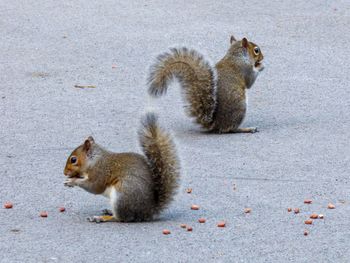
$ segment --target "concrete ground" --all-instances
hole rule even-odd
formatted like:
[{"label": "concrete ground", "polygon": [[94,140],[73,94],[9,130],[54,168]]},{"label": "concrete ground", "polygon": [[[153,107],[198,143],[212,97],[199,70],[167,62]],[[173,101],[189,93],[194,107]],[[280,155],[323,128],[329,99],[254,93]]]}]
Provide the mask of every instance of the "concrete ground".
[{"label": "concrete ground", "polygon": [[[349,187],[350,137],[349,46],[350,4],[348,0],[325,1],[226,1],[222,0],[168,1],[161,0],[141,1],[66,1],[0,1],[0,168],[0,202],[12,201],[15,206],[11,209],[0,208],[0,262],[350,262],[350,194]],[[69,153],[89,135],[93,135],[96,141],[110,150],[140,152],[136,134],[141,116],[150,105],[157,108],[163,126],[172,131],[182,163],[181,189],[171,206],[157,222],[130,224],[123,223],[91,224],[84,219],[109,206],[107,200],[87,193],[82,190],[63,187],[63,169]],[[249,111],[244,126],[259,126],[258,134],[237,134],[219,135],[205,134],[184,113],[178,84],[172,85],[167,96],[154,102],[147,99],[146,80],[149,67],[157,55],[172,46],[187,46],[198,50],[214,63],[226,53],[231,33],[240,39],[244,36],[260,45],[265,57],[266,68],[249,92]],[[324,220],[316,220],[308,227],[304,222],[312,212],[324,214]],[[191,225],[194,232],[186,232],[178,226],[182,223]],[[222,229],[215,226],[219,220],[226,220],[228,226]],[[97,86],[93,89],[77,89],[74,84]],[[301,208],[300,214],[288,213],[287,207]],[[193,203],[202,208],[196,212],[189,209]],[[208,219],[205,224],[196,223],[199,216]],[[48,218],[39,218],[39,212],[48,211]],[[58,206],[66,206],[66,213],[58,213]],[[173,232],[167,236],[161,233],[165,227]],[[329,202],[335,204],[336,210],[326,209]],[[310,206],[302,202],[307,198],[314,200]],[[243,212],[246,206],[252,209],[250,215]],[[192,194],[185,193],[188,187],[194,188]],[[303,235],[304,230],[310,231],[308,236]]]}]

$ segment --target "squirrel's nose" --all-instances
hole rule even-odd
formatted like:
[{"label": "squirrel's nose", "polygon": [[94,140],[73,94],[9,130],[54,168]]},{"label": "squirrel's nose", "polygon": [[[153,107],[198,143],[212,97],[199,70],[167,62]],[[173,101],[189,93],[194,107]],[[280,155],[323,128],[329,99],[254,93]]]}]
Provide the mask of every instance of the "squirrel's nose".
[{"label": "squirrel's nose", "polygon": [[70,170],[66,168],[64,170],[64,175],[67,176],[70,174]]}]

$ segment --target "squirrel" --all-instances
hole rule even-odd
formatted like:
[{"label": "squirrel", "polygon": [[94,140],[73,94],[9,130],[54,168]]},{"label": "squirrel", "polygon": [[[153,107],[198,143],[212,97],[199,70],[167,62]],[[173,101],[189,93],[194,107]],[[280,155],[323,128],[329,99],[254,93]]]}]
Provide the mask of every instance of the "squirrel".
[{"label": "squirrel", "polygon": [[130,152],[126,153],[114,153],[106,150],[95,142],[91,136],[72,152],[67,160],[64,170],[64,175],[68,177],[64,185],[70,187],[78,186],[91,193],[104,195],[105,197],[109,198],[112,210],[103,209],[103,215],[90,217],[87,219],[91,222],[126,222],[149,221],[153,219],[165,209],[173,199],[179,185],[180,172],[180,168],[175,146],[169,134],[160,128],[157,121],[157,117],[154,113],[149,113],[142,119],[142,126],[138,133],[139,139],[144,155]]},{"label": "squirrel", "polygon": [[167,90],[168,85],[175,78],[179,81],[184,92],[185,97],[190,104],[186,106],[188,115],[195,118],[196,122],[209,131],[221,133],[253,133],[258,131],[256,127],[244,128],[239,127],[243,121],[246,113],[247,105],[246,89],[249,89],[255,81],[258,75],[264,68],[262,61],[264,57],[259,46],[254,43],[247,40],[247,38],[237,41],[234,36],[231,36],[230,43],[230,47],[224,57],[216,64],[214,69],[196,50],[190,50],[184,47],[179,49],[173,48],[169,52],[159,55],[156,62],[151,68],[148,80],[149,86],[148,92],[151,96],[156,97],[163,95]]}]

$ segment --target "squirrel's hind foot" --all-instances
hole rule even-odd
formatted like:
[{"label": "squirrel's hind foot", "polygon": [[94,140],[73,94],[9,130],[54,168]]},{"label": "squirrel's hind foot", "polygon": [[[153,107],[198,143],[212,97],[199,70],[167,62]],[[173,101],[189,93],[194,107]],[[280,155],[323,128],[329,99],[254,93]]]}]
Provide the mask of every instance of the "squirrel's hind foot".
[{"label": "squirrel's hind foot", "polygon": [[113,214],[112,210],[108,209],[104,209],[101,211],[102,215],[111,216],[113,216]]},{"label": "squirrel's hind foot", "polygon": [[234,133],[254,133],[259,132],[258,128],[256,127],[249,127],[245,128],[238,128],[232,131]]},{"label": "squirrel's hind foot", "polygon": [[104,215],[102,216],[95,216],[89,217],[86,219],[90,222],[95,223],[114,222],[119,222],[119,220],[113,216],[109,215]]}]

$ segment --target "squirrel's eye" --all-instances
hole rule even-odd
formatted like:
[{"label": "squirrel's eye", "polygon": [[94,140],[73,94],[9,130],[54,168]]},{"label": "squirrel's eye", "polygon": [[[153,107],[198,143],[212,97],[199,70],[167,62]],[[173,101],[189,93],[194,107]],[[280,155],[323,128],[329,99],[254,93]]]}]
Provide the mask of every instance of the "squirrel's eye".
[{"label": "squirrel's eye", "polygon": [[255,47],[254,50],[255,55],[257,55],[261,52],[260,51],[259,47]]},{"label": "squirrel's eye", "polygon": [[75,164],[77,162],[77,158],[74,156],[72,156],[70,160],[72,164]]}]

